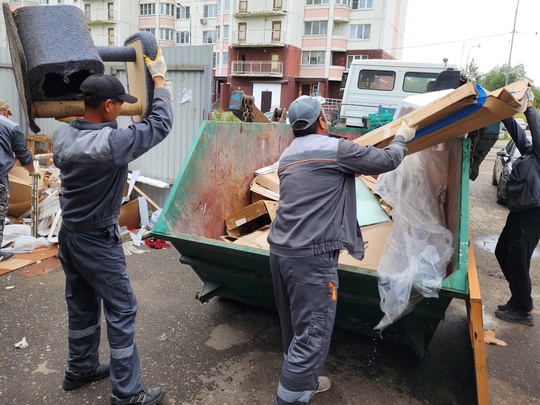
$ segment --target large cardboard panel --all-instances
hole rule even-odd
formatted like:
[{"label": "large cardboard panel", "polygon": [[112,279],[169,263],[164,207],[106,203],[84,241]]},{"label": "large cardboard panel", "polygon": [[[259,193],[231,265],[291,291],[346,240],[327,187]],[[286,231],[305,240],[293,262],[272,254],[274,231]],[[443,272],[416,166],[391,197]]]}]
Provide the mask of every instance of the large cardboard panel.
[{"label": "large cardboard panel", "polygon": [[[446,141],[463,135],[524,111],[526,107],[525,91],[532,85],[529,79],[525,78],[492,92],[486,92],[478,86],[471,83],[462,86],[448,94],[403,116],[406,121],[412,126],[418,125],[416,137],[407,146],[409,154],[432,147]],[[397,119],[354,140],[354,142],[364,145],[373,145],[379,147],[383,147],[389,144],[395,135],[401,123],[401,119]]]}]

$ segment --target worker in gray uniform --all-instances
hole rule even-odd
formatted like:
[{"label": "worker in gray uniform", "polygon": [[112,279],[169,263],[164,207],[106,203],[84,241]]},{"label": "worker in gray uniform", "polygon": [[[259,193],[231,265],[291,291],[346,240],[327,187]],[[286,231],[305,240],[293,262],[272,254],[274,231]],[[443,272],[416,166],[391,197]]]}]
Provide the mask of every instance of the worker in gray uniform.
[{"label": "worker in gray uniform", "polygon": [[[154,96],[150,114],[138,123],[132,124],[126,129],[118,129],[116,120],[124,102],[134,103],[139,100],[125,92],[124,87],[115,76],[93,75],[84,80],[80,87],[83,93],[85,107],[84,116],[58,128],[53,135],[54,164],[60,169],[61,179],[60,205],[62,210],[62,224],[59,234],[59,258],[66,276],[65,296],[68,310],[68,342],[69,346],[68,365],[62,385],[65,390],[73,390],[87,383],[110,376],[112,388],[111,404],[152,405],[160,403],[165,393],[161,387],[145,390],[141,382],[139,357],[134,337],[137,302],[128,277],[118,222],[121,203],[128,176],[128,164],[165,139],[172,129],[173,117],[170,92],[165,87],[166,64],[159,48],[154,61],[145,56],[145,61],[154,83]],[[100,362],[99,357],[101,303],[105,314],[110,352],[110,362]]]},{"label": "worker in gray uniform", "polygon": [[356,216],[355,174],[375,175],[393,170],[400,164],[407,152],[405,143],[413,139],[416,130],[403,122],[390,144],[382,149],[371,146],[362,146],[346,139],[328,134],[328,127],[324,111],[316,98],[301,96],[290,105],[288,114],[295,138],[279,159],[278,173],[280,185],[279,207],[268,237],[270,248],[270,263],[275,297],[280,319],[283,347],[285,356],[274,404],[279,405],[291,404],[300,405],[310,404],[314,394],[329,389],[331,384],[329,378],[320,375],[328,353],[335,318],[339,283],[337,271],[339,252],[345,249],[355,258],[361,260],[364,256],[364,244]]}]

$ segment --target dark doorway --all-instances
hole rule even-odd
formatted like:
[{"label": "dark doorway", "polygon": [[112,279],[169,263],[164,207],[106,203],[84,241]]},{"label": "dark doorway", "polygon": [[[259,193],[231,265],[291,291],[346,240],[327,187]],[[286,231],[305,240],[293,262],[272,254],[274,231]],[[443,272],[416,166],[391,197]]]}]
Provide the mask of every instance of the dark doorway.
[{"label": "dark doorway", "polygon": [[262,112],[266,112],[270,111],[271,107],[272,93],[271,91],[262,91],[261,96],[261,110]]}]

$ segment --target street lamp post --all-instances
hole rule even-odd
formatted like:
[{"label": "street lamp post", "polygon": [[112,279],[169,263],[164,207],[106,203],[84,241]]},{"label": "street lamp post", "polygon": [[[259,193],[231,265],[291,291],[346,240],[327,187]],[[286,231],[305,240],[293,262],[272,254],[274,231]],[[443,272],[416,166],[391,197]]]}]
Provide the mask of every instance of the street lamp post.
[{"label": "street lamp post", "polygon": [[509,56],[506,72],[505,77],[505,86],[508,84],[509,78],[510,69],[512,52],[514,39],[516,23],[518,12],[519,4],[519,0],[517,0],[516,10],[515,15],[511,41]]},{"label": "street lamp post", "polygon": [[189,19],[189,45],[193,44],[192,43],[192,27],[191,12],[189,11],[187,11],[186,7],[185,7],[179,3],[175,3],[184,10]]},{"label": "street lamp post", "polygon": [[474,48],[480,48],[481,46],[481,44],[477,44],[479,45],[474,45],[469,48],[467,55],[465,69],[468,70],[468,66],[469,60],[470,51]]}]

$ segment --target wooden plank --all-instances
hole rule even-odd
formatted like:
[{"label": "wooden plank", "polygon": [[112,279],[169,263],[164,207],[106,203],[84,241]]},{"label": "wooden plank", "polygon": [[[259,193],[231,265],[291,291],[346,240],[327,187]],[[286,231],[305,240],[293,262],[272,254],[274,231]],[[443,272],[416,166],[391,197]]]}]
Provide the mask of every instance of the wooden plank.
[{"label": "wooden plank", "polygon": [[470,292],[469,297],[466,301],[468,314],[470,335],[474,358],[477,392],[478,405],[485,405],[489,404],[489,397],[487,375],[487,367],[485,349],[483,322],[482,302],[475,259],[474,256],[474,251],[469,233],[468,266],[468,270],[469,288]]}]

